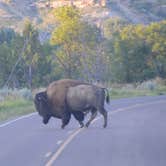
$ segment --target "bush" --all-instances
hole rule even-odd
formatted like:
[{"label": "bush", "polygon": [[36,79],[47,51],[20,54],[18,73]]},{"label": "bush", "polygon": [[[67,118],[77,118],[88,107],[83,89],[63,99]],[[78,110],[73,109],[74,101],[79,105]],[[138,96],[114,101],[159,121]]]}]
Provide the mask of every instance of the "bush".
[{"label": "bush", "polygon": [[151,90],[152,91],[157,88],[157,85],[155,81],[151,80],[147,81],[146,81],[142,83],[137,86],[137,89],[146,90]]},{"label": "bush", "polygon": [[32,93],[30,89],[24,88],[25,89],[20,89],[19,92],[20,96],[26,99],[30,100],[34,97],[32,97]]},{"label": "bush", "polygon": [[2,89],[0,89],[0,101],[2,101],[6,99],[13,99],[22,98],[27,100],[31,100],[33,97],[32,98],[32,93],[30,89],[25,88],[21,89],[14,89],[14,90],[7,87],[6,87]]},{"label": "bush", "polygon": [[34,106],[32,100],[32,95],[31,90],[27,89],[28,88],[18,89],[11,89],[7,87],[0,89],[0,122],[8,119],[13,118],[30,113],[34,111]]}]

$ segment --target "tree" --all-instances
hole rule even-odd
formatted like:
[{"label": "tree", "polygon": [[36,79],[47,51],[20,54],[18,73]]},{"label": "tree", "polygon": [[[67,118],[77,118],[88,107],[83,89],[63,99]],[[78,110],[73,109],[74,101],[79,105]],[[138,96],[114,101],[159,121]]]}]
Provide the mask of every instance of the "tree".
[{"label": "tree", "polygon": [[120,30],[115,32],[109,40],[109,44],[110,50],[109,49],[110,55],[110,62],[111,68],[112,78],[114,81],[123,82],[135,82],[150,78],[154,76],[154,74],[150,67],[148,66],[148,62],[149,54],[151,49],[147,42],[145,41],[146,37],[145,33],[146,31],[146,27],[142,25],[127,25],[125,26],[120,28]]},{"label": "tree", "polygon": [[32,86],[32,80],[33,72],[33,68],[35,65],[38,59],[39,55],[39,51],[40,43],[38,39],[38,32],[34,27],[30,21],[30,20],[26,19],[28,20],[25,20],[25,22],[23,32],[24,43],[28,43],[26,45],[26,47],[23,54],[24,63],[25,63],[27,67],[26,73],[28,84],[28,86],[31,90]]},{"label": "tree", "polygon": [[85,58],[88,58],[87,55],[92,55],[92,51],[90,50],[94,50],[97,41],[99,31],[95,26],[91,25],[83,20],[80,13],[78,9],[74,7],[65,6],[57,9],[53,11],[56,19],[58,23],[58,25],[54,30],[51,37],[51,43],[56,46],[56,60],[58,61],[65,73],[65,76],[70,78],[73,77],[78,76],[78,74],[81,70],[85,63],[84,62]]},{"label": "tree", "polygon": [[19,71],[21,67],[18,63],[21,60],[19,55],[20,55],[22,44],[22,39],[20,35],[15,32],[12,29],[4,28],[0,30],[0,66],[1,70],[0,79],[0,84],[1,86],[5,86],[18,87],[20,83],[19,82],[22,77],[18,76],[17,72]]},{"label": "tree", "polygon": [[160,77],[166,78],[166,21],[162,21],[157,23],[151,23],[148,27],[147,25],[146,32],[146,42],[150,45],[151,49],[151,51],[149,59],[149,65],[154,68],[156,75]]},{"label": "tree", "polygon": [[33,82],[34,86],[46,86],[51,82],[57,79],[61,79],[60,78],[62,74],[60,70],[59,72],[59,67],[55,60],[54,62],[53,59],[52,53],[53,47],[47,42],[45,42],[40,48],[40,55],[34,69],[34,73],[35,77],[33,77]]},{"label": "tree", "polygon": [[119,34],[120,30],[124,27],[128,25],[128,22],[127,21],[122,19],[118,17],[114,17],[116,18],[110,18],[105,20],[103,24],[103,33],[105,38],[110,39]]}]

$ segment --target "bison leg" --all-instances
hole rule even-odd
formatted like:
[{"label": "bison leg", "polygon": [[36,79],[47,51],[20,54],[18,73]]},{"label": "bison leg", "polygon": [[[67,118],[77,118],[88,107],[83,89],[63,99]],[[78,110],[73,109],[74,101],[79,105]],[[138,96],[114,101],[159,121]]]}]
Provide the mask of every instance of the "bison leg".
[{"label": "bison leg", "polygon": [[47,124],[49,120],[49,119],[52,117],[47,115],[43,117],[43,123],[46,124]]},{"label": "bison leg", "polygon": [[104,123],[103,127],[106,128],[107,124],[107,111],[103,108],[99,110],[102,115],[103,115],[104,119]]},{"label": "bison leg", "polygon": [[84,113],[82,112],[74,111],[76,112],[72,112],[72,113],[76,120],[78,120],[81,128],[84,127],[84,122],[83,124],[84,117]]},{"label": "bison leg", "polygon": [[91,121],[93,121],[95,118],[97,114],[97,110],[96,109],[92,109],[91,112],[91,116],[89,120],[86,124],[86,128],[87,127],[90,125]]},{"label": "bison leg", "polygon": [[61,128],[64,129],[64,128],[69,122],[71,117],[71,113],[67,112],[65,112],[62,118],[62,124]]}]

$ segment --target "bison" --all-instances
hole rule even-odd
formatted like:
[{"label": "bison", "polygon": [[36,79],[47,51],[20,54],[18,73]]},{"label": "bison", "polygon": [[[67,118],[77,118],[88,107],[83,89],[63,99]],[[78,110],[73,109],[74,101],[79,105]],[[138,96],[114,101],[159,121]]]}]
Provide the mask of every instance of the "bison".
[{"label": "bison", "polygon": [[[61,119],[62,119],[62,126],[60,127],[64,128],[69,122],[71,117],[71,113],[78,121],[82,128],[83,127],[84,113],[90,110],[92,114],[90,119],[86,124],[87,128],[88,127],[90,123],[95,117],[97,113],[97,110],[103,115],[104,119],[104,127],[108,126],[107,125],[107,113],[105,109],[104,108],[105,94],[106,90],[105,88],[98,87],[94,85],[75,80],[69,79],[64,79],[62,80],[56,81],[50,84],[46,90],[46,91],[41,92],[36,94],[34,101],[36,109],[38,112],[43,118],[43,123],[46,125],[51,117],[55,117]],[[109,95],[107,92],[107,96],[106,101],[109,102]]]}]

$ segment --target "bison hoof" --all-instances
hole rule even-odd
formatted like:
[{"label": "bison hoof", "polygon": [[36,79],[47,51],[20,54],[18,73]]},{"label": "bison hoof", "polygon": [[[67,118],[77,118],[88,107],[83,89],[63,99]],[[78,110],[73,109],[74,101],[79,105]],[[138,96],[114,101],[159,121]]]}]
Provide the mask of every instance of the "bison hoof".
[{"label": "bison hoof", "polygon": [[80,125],[80,128],[83,128],[84,126],[84,124]]},{"label": "bison hoof", "polygon": [[104,124],[103,127],[104,128],[106,128],[108,126]]},{"label": "bison hoof", "polygon": [[62,124],[61,129],[64,129],[65,127],[65,125],[63,125]]},{"label": "bison hoof", "polygon": [[80,122],[80,128],[83,128],[84,127],[84,123],[82,122]]},{"label": "bison hoof", "polygon": [[48,122],[49,121],[43,120],[43,124],[45,124],[45,126]]},{"label": "bison hoof", "polygon": [[86,123],[86,127],[88,128],[90,123]]}]

